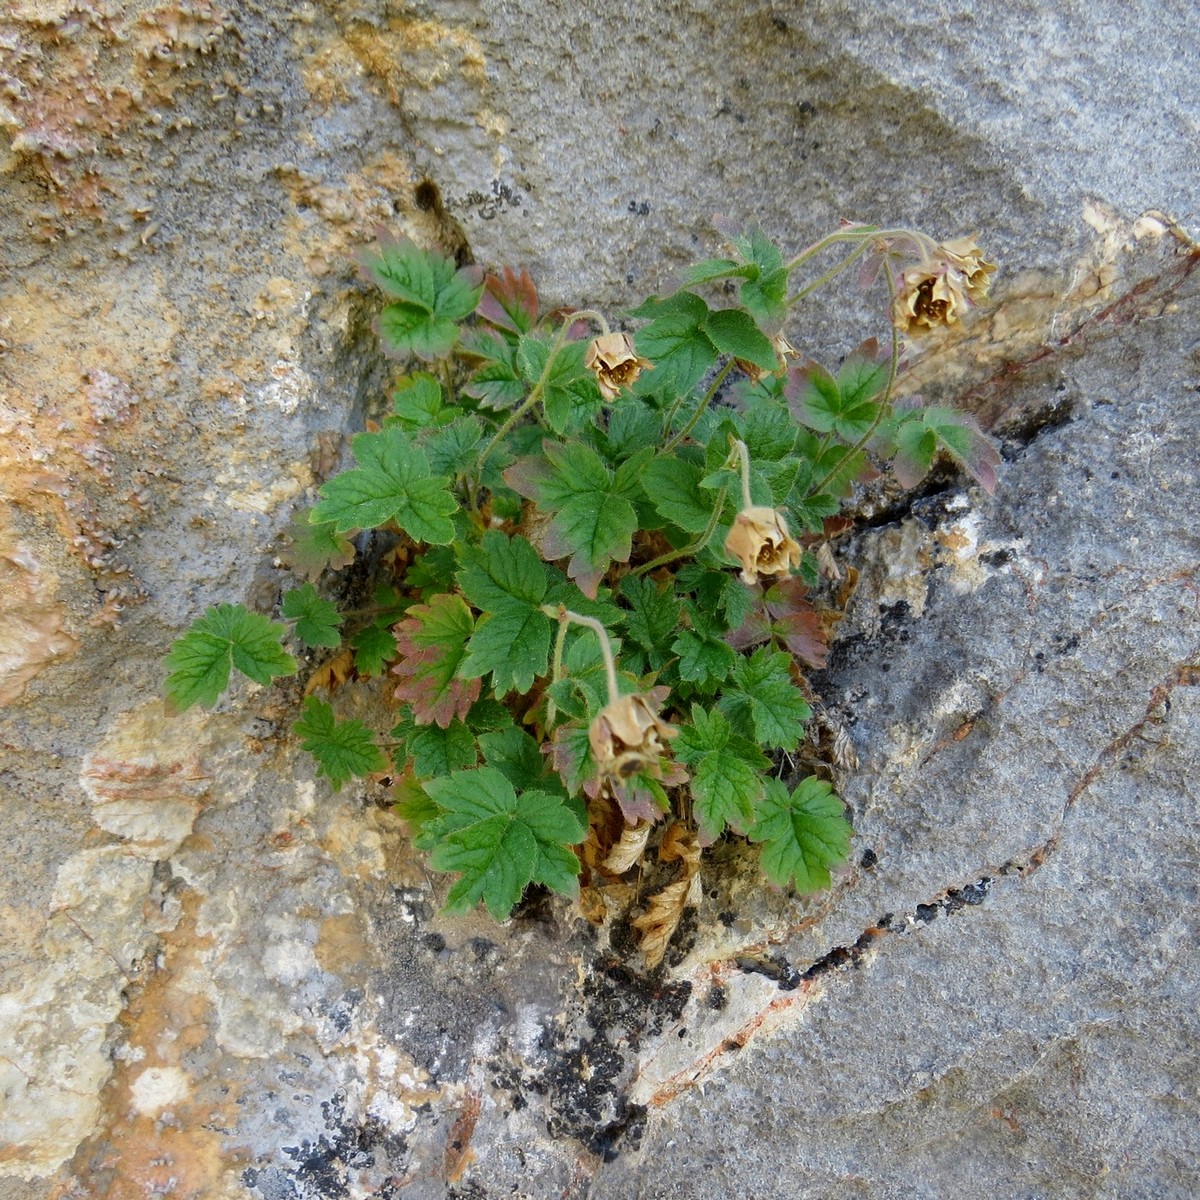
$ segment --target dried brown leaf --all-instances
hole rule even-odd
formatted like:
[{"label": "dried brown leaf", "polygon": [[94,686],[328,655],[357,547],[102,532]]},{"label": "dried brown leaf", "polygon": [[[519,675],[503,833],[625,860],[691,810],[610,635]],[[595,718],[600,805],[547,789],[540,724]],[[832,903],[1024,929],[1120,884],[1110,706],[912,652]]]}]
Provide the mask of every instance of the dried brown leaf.
[{"label": "dried brown leaf", "polygon": [[652,822],[647,821],[633,827],[627,827],[602,864],[604,869],[616,875],[624,874],[641,860],[649,837],[654,827]]}]

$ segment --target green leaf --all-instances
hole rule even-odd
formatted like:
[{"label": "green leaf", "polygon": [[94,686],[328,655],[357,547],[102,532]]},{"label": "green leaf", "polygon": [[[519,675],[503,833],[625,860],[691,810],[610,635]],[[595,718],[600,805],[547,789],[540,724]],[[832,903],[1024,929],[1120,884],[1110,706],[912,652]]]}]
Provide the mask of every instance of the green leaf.
[{"label": "green leaf", "polygon": [[358,719],[336,720],[331,706],[315,697],[306,699],[304,716],[294,724],[293,729],[302,738],[301,746],[317,759],[318,773],[326,776],[336,791],[353,776],[361,777],[384,770],[388,764],[370,730]]},{"label": "green leaf", "polygon": [[414,540],[446,545],[455,538],[454,524],[447,518],[458,509],[447,479],[431,476],[428,460],[403,429],[392,425],[378,433],[362,433],[355,436],[352,444],[357,466],[334,477],[320,488],[321,501],[313,511],[312,520],[319,522],[330,521],[339,532],[380,526],[393,519]]},{"label": "green leaf", "polygon": [[420,591],[423,599],[436,592],[445,592],[452,589],[457,568],[457,559],[452,545],[432,546],[413,560],[404,577],[404,587]]},{"label": "green leaf", "polygon": [[476,766],[478,754],[475,738],[465,724],[456,718],[446,728],[436,725],[406,725],[402,722],[392,733],[402,739],[405,751],[417,776],[424,779],[445,777],[454,771]]},{"label": "green leaf", "polygon": [[[583,365],[588,343],[581,341],[564,343],[556,353],[543,386],[541,401],[547,423],[559,436],[574,431],[592,420],[601,407],[602,399],[595,376]],[[521,337],[517,354],[517,364],[530,388],[542,377],[551,347],[546,338],[536,335]]]},{"label": "green leaf", "polygon": [[772,398],[755,398],[748,403],[746,411],[740,420],[741,434],[753,462],[757,465],[764,461],[777,462],[791,458],[795,450],[798,430],[795,421],[784,405]]},{"label": "green leaf", "polygon": [[516,356],[516,345],[493,333],[479,330],[468,330],[464,336],[463,352],[483,360],[462,390],[463,394],[476,398],[487,408],[506,409],[516,407],[527,395],[529,388],[517,367]]},{"label": "green leaf", "polygon": [[694,630],[684,630],[674,640],[672,648],[679,657],[678,669],[681,679],[696,683],[703,692],[710,693],[725,680],[737,657],[732,648],[719,638],[708,636]]},{"label": "green leaf", "polygon": [[496,768],[519,790],[538,788],[545,790],[557,790],[560,785],[556,777],[550,774],[546,760],[537,741],[522,729],[510,724],[506,728],[482,734],[478,739],[486,765]]},{"label": "green leaf", "polygon": [[311,510],[303,510],[294,517],[288,530],[292,545],[283,555],[284,560],[293,570],[313,581],[327,568],[340,569],[354,561],[355,549],[349,539],[336,531],[332,523],[313,523],[310,519]]},{"label": "green leaf", "polygon": [[464,678],[477,679],[491,671],[494,693],[501,697],[513,689],[522,694],[528,692],[537,678],[546,673],[553,626],[548,617],[538,609],[515,604],[482,616],[468,646],[468,652],[459,671]]},{"label": "green leaf", "polygon": [[428,605],[417,605],[409,609],[407,618],[396,627],[398,660],[392,670],[403,679],[396,691],[396,698],[409,702],[418,723],[435,723],[444,728],[448,727],[454,717],[464,717],[478,697],[481,686],[477,680],[459,677],[467,655],[467,645],[474,629],[474,621],[466,604],[459,595],[433,595]]},{"label": "green leaf", "polygon": [[511,782],[497,768],[487,766],[427,782],[424,788],[442,811],[440,815],[426,822],[417,841],[421,848],[432,848],[431,865],[438,870],[460,874],[447,899],[447,912],[464,912],[482,899],[493,918],[506,919],[530,882],[537,882],[566,895],[575,895],[580,862],[568,847],[584,839],[584,825],[559,796],[534,789],[517,794]]},{"label": "green leaf", "polygon": [[459,673],[466,678],[478,678],[491,671],[497,696],[514,689],[525,694],[538,676],[546,673],[553,623],[540,609],[548,587],[548,571],[529,542],[521,537],[510,538],[500,531],[490,530],[484,533],[480,546],[463,550],[459,583],[469,602],[484,613],[472,636]]},{"label": "green leaf", "polygon": [[370,277],[398,302],[386,306],[380,315],[377,327],[386,349],[395,354],[413,354],[426,359],[443,357],[453,349],[458,336],[457,323],[473,313],[482,294],[478,270],[467,268],[459,270],[451,259],[439,254],[422,250],[409,240],[385,238],[381,242],[378,254],[363,256],[363,264]]},{"label": "green leaf", "polygon": [[752,264],[741,263],[725,258],[708,258],[684,270],[682,274],[682,282],[689,287],[724,278],[741,276],[745,278],[752,278],[758,274],[758,268]]},{"label": "green leaf", "polygon": [[643,474],[643,486],[652,503],[661,516],[687,533],[701,533],[707,528],[716,498],[715,494],[700,487],[703,471],[698,465],[673,456],[661,456],[654,459],[647,465]]},{"label": "green leaf", "polygon": [[836,379],[818,364],[810,363],[790,374],[786,391],[790,405],[798,420],[820,433],[833,432],[845,442],[855,442],[870,430],[880,412],[876,399],[885,390],[889,374],[889,363],[879,360],[877,343],[872,338],[847,357]]},{"label": "green leaf", "polygon": [[705,841],[715,840],[727,825],[738,831],[747,830],[754,821],[755,807],[763,793],[762,773],[770,764],[755,744],[735,735],[720,710],[707,712],[698,705],[692,705],[692,724],[683,726],[675,745],[676,757],[690,768],[692,775],[691,787],[694,812]]},{"label": "green leaf", "polygon": [[757,818],[749,833],[751,840],[763,843],[761,866],[768,878],[778,886],[787,886],[790,881],[800,893],[807,893],[827,888],[831,885],[830,869],[844,862],[849,854],[852,829],[844,815],[844,806],[826,782],[811,777],[803,781],[789,796],[786,786],[776,779],[767,779],[764,794],[757,806]]},{"label": "green leaf", "polygon": [[421,306],[399,303],[384,306],[374,326],[385,350],[395,357],[413,355],[425,360],[433,360],[450,355],[458,338],[458,326],[453,320],[436,316]]},{"label": "green leaf", "polygon": [[778,370],[778,359],[770,340],[761,331],[747,312],[739,309],[728,309],[710,313],[705,326],[705,330],[709,338],[719,351],[749,362],[767,371]]},{"label": "green leaf", "polygon": [[718,705],[737,733],[753,738],[762,745],[792,751],[803,735],[805,723],[811,715],[811,708],[791,678],[789,667],[790,655],[761,646],[750,658],[739,658],[731,673],[732,685],[725,690]]},{"label": "green leaf", "polygon": [[890,372],[890,363],[887,356],[881,356],[877,340],[872,338],[864,342],[847,356],[838,374],[838,385],[844,407],[853,407],[867,404],[877,398],[885,391]]},{"label": "green leaf", "polygon": [[669,582],[661,587],[651,579],[626,575],[621,582],[620,592],[630,604],[630,609],[624,616],[629,639],[642,650],[645,670],[658,670],[662,668],[670,654],[672,641],[678,630],[681,610],[680,605]]},{"label": "green leaf", "polygon": [[181,712],[197,703],[211,707],[228,685],[231,666],[265,686],[275,677],[296,673],[296,662],[279,644],[286,628],[239,605],[222,604],[208,609],[172,646],[165,659],[167,670],[166,693]]},{"label": "green leaf", "polygon": [[387,625],[371,624],[350,637],[350,644],[355,652],[355,666],[359,674],[364,677],[382,674],[385,665],[393,660],[397,655],[397,645],[395,637]]},{"label": "green leaf", "polygon": [[484,439],[482,423],[477,415],[469,414],[460,417],[425,439],[423,446],[434,474],[453,478],[473,472]]},{"label": "green leaf", "polygon": [[425,371],[402,378],[393,397],[393,412],[389,420],[412,432],[445,424],[453,418],[453,410],[445,407],[442,387],[434,377]]},{"label": "green leaf", "polygon": [[646,459],[637,455],[619,468],[615,476],[593,449],[576,441],[562,445],[546,442],[543,450],[550,469],[534,483],[538,506],[554,515],[542,538],[543,555],[551,561],[570,556],[567,571],[587,596],[594,597],[600,580],[612,561],[627,562],[632,548],[632,536],[638,527],[637,514],[631,502],[640,492],[638,477]]},{"label": "green leaf", "polygon": [[666,300],[644,305],[637,311],[637,315],[653,315],[651,322],[636,334],[635,341],[638,354],[655,364],[655,371],[650,373],[649,386],[660,387],[662,377],[668,375],[674,378],[676,390],[684,395],[691,390],[717,358],[717,351],[704,329],[709,313],[706,303],[692,292],[682,291]]},{"label": "green leaf", "polygon": [[770,328],[781,327],[787,315],[788,272],[783,266],[775,270],[762,273],[758,278],[748,280],[742,286],[739,299],[755,320]]},{"label": "green leaf", "polygon": [[289,590],[283,594],[282,613],[284,617],[296,621],[295,634],[309,647],[337,647],[341,641],[339,627],[342,619],[336,607],[333,603],[318,596],[312,583],[306,583],[302,587]]},{"label": "green leaf", "polygon": [[609,462],[619,462],[648,446],[656,444],[660,440],[662,417],[641,403],[618,403],[611,411],[607,431],[597,431]]},{"label": "green leaf", "polygon": [[498,612],[515,600],[534,607],[542,605],[548,586],[547,569],[528,540],[519,536],[509,537],[498,529],[484,532],[479,546],[465,548],[462,553],[462,567],[458,576],[461,589],[471,603],[483,612]]},{"label": "green leaf", "polygon": [[974,417],[962,411],[939,406],[930,406],[924,410],[924,423],[936,436],[939,446],[944,449],[990,494],[994,492],[997,480],[996,469],[1001,460],[995,445],[982,431]]},{"label": "green leaf", "polygon": [[756,265],[761,273],[770,273],[783,267],[784,261],[781,251],[765,234],[756,222],[749,226],[745,233],[733,239],[734,245],[747,261]]}]

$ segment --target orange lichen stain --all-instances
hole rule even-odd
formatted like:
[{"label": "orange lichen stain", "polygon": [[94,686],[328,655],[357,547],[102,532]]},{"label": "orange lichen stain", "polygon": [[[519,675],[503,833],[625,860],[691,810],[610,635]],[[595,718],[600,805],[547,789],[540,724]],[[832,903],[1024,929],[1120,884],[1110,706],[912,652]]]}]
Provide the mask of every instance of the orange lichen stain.
[{"label": "orange lichen stain", "polygon": [[176,1200],[197,1200],[225,1193],[229,1175],[240,1169],[238,1149],[228,1145],[220,1131],[237,1125],[239,1095],[215,1062],[197,1067],[212,1044],[213,1015],[208,998],[198,990],[208,973],[202,957],[212,940],[197,933],[197,920],[203,897],[192,891],[182,896],[182,916],[174,930],[164,936],[157,967],[131,986],[129,1003],[118,1020],[125,1039],[103,1097],[103,1114],[98,1131],[81,1145],[56,1182],[52,1200],[140,1200],[168,1194]]},{"label": "orange lichen stain", "polygon": [[129,130],[157,118],[164,125],[159,109],[170,109],[180,89],[203,82],[190,68],[200,56],[213,52],[233,26],[228,13],[208,0],[180,0],[151,6],[87,4],[20,4],[5,14],[5,37],[0,40],[0,75],[7,80],[6,108],[14,155],[31,163],[48,185],[58,211],[36,214],[44,237],[54,241],[65,231],[57,218],[103,218],[109,197],[118,193],[108,174],[124,173],[118,162],[129,150],[122,142]]},{"label": "orange lichen stain", "polygon": [[481,1096],[469,1091],[465,1096],[460,1111],[449,1131],[443,1157],[443,1173],[447,1182],[456,1183],[461,1179],[466,1169],[476,1158],[470,1144],[481,1110]]},{"label": "orange lichen stain", "polygon": [[486,85],[486,61],[480,42],[465,30],[435,21],[394,17],[383,31],[365,23],[356,24],[346,32],[345,40],[366,70],[386,86],[390,102],[401,107],[406,89],[411,87],[428,88],[436,86],[457,73],[479,88]]},{"label": "orange lichen stain", "polygon": [[[90,616],[93,623],[116,621],[123,607],[145,598],[121,561],[120,544],[155,509],[160,477],[172,470],[162,438],[148,434],[155,414],[143,391],[149,369],[158,389],[171,386],[170,360],[179,315],[158,289],[162,279],[148,269],[128,291],[99,298],[94,290],[40,286],[33,280],[0,296],[0,339],[7,343],[6,377],[0,385],[0,533],[18,505],[56,533],[66,552],[103,581],[104,604]],[[64,569],[61,556],[51,556],[55,570]]]},{"label": "orange lichen stain", "polygon": [[314,948],[315,957],[322,969],[339,976],[348,984],[358,981],[364,977],[369,963],[374,959],[375,955],[368,942],[362,923],[355,913],[326,917],[321,923],[317,942]]}]

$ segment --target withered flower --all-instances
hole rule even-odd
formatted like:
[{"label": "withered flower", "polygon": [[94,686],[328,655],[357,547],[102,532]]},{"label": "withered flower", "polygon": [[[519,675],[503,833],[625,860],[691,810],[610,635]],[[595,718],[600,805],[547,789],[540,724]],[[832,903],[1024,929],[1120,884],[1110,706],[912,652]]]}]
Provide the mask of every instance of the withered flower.
[{"label": "withered flower", "polygon": [[982,303],[988,296],[991,275],[996,269],[996,264],[984,259],[982,251],[975,242],[973,236],[954,239],[942,244],[941,248],[964,278],[966,295],[972,304]]},{"label": "withered flower", "polygon": [[742,564],[741,578],[743,582],[752,585],[758,582],[758,576],[786,576],[801,562],[802,550],[798,543],[791,537],[785,517],[775,509],[762,506],[751,506],[740,511],[725,541],[725,552]]},{"label": "withered flower", "polygon": [[618,331],[595,337],[587,348],[583,363],[596,377],[603,399],[610,402],[616,399],[622,389],[633,384],[643,370],[652,369],[653,364],[637,355],[632,338],[628,333]]},{"label": "withered flower", "polygon": [[986,261],[973,238],[963,237],[940,245],[919,265],[903,272],[893,307],[893,319],[900,331],[910,337],[920,336],[937,326],[956,324],[968,308],[983,301],[987,296],[991,273],[995,271],[995,264]]},{"label": "withered flower", "polygon": [[747,360],[737,359],[737,365],[752,383],[757,383],[770,375],[783,373],[787,370],[789,358],[798,357],[798,353],[781,331],[771,339],[772,347],[776,355],[777,366],[775,371],[767,371],[760,366]]},{"label": "withered flower", "polygon": [[623,696],[605,706],[590,724],[588,734],[591,750],[602,774],[625,780],[646,769],[656,776],[659,772],[659,762],[665,747],[661,739],[672,739],[678,735],[678,729],[664,722],[656,712],[651,697],[636,693]]}]

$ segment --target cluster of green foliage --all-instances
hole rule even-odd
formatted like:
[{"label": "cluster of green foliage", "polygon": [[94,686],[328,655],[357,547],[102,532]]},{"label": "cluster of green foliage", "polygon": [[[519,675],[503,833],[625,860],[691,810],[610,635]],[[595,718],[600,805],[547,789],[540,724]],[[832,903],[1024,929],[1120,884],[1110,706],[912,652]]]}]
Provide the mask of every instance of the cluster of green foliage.
[{"label": "cluster of green foliage", "polygon": [[[881,232],[852,226],[789,260],[757,229],[734,240],[731,256],[698,263],[673,295],[652,298],[628,314],[636,358],[613,396],[588,356],[596,314],[544,313],[530,277],[509,270],[487,277],[406,241],[385,241],[363,264],[387,298],[377,330],[389,354],[424,366],[401,377],[389,416],[352,440],[353,465],[321,486],[319,503],[299,520],[292,563],[311,579],[282,595],[282,624],[233,604],[213,607],[170,649],[166,692],[178,708],[215,704],[235,668],[262,685],[297,670],[287,639],[342,662],[340,678],[385,679],[396,716],[385,738],[311,694],[294,729],[335,790],[354,777],[392,774],[398,805],[435,869],[456,875],[447,904],[456,911],[482,901],[497,919],[507,916],[530,883],[573,893],[584,860],[594,877],[601,862],[580,850],[597,819],[602,799],[619,808],[625,826],[683,820],[704,846],[730,831],[761,845],[761,868],[772,883],[805,892],[829,886],[831,870],[848,856],[851,829],[828,783],[813,776],[788,787],[780,780],[805,738],[813,701],[804,671],[823,664],[827,633],[813,595],[820,578],[815,554],[856,482],[888,457],[911,482],[944,451],[987,484],[991,451],[967,417],[943,408],[892,405],[900,348],[867,342],[832,372],[812,362],[789,365],[780,332],[798,296],[793,278],[817,252],[849,241],[853,257],[888,243]],[[601,639],[588,619],[608,631],[618,692],[646,696],[679,734],[631,773],[604,778],[588,732],[614,695]],[[749,504],[773,510],[796,540],[799,565],[746,585],[723,546],[739,512]],[[366,530],[388,548],[373,604],[343,613],[313,585],[353,559],[353,540]]]}]

